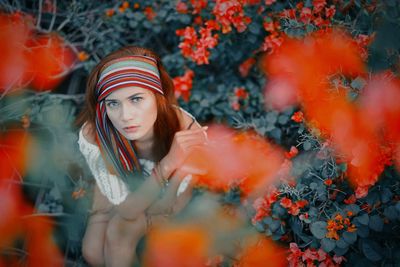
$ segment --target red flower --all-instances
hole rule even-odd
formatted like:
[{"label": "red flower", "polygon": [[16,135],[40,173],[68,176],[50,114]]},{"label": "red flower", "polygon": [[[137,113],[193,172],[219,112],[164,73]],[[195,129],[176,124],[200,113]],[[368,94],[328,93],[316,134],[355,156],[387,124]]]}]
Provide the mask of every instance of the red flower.
[{"label": "red flower", "polygon": [[271,5],[277,1],[275,0],[265,0],[265,4],[268,6],[269,5]]},{"label": "red flower", "polygon": [[184,29],[180,29],[175,32],[179,36],[183,36],[183,41],[179,44],[182,54],[186,57],[190,58],[199,65],[209,63],[208,59],[210,55],[210,51],[208,49],[214,48],[218,43],[218,35],[216,34],[212,35],[212,31],[217,25],[211,21],[207,21],[210,23],[206,23],[207,28],[201,27],[199,32],[200,34],[200,38],[193,27],[187,27]]},{"label": "red flower", "polygon": [[300,215],[299,218],[301,220],[309,219],[309,215],[306,211],[305,213]]},{"label": "red flower", "polygon": [[157,15],[154,11],[152,7],[148,6],[149,7],[145,7],[144,12],[144,13],[146,17],[149,21],[153,20],[156,16]]},{"label": "red flower", "polygon": [[248,96],[248,94],[244,87],[236,87],[234,91],[236,97],[240,99],[246,99]]},{"label": "red flower", "polygon": [[214,30],[218,30],[216,31],[220,30],[221,27],[220,26],[215,20],[209,20],[205,22],[205,24],[207,28],[207,29]]},{"label": "red flower", "polygon": [[293,205],[292,200],[286,197],[283,197],[280,202],[281,205],[285,208],[289,208]]},{"label": "red flower", "polygon": [[178,2],[176,5],[176,9],[178,13],[185,14],[188,12],[188,7],[186,3],[179,1]]},{"label": "red flower", "polygon": [[86,193],[86,190],[82,189],[84,188],[79,188],[79,189],[74,191],[72,194],[72,198],[76,200],[83,197]]},{"label": "red flower", "polygon": [[329,178],[325,180],[324,183],[325,185],[330,186],[331,186],[333,182],[332,179]]},{"label": "red flower", "polygon": [[296,122],[299,123],[300,123],[304,120],[303,113],[301,111],[297,111],[299,112],[295,112],[292,116],[291,119]]},{"label": "red flower", "polygon": [[190,0],[190,2],[193,8],[192,14],[200,14],[203,9],[207,7],[207,0]]},{"label": "red flower", "polygon": [[197,25],[202,25],[203,21],[202,17],[201,16],[197,16],[194,18],[194,22],[193,23]]},{"label": "red flower", "polygon": [[235,0],[217,0],[213,10],[213,14],[215,15],[216,19],[222,26],[222,33],[229,33],[232,29],[231,24],[236,28],[238,32],[242,32],[246,30],[247,26],[251,21],[250,17],[245,16],[243,8],[243,4],[239,1]]},{"label": "red flower", "polygon": [[260,4],[261,0],[244,0],[245,4],[250,5],[255,5]]},{"label": "red flower", "polygon": [[175,95],[178,99],[178,97],[182,97],[185,101],[188,101],[190,96],[190,91],[192,87],[192,84],[194,76],[194,72],[191,70],[187,70],[183,76],[175,77],[173,80],[175,91]]},{"label": "red flower", "polygon": [[343,202],[346,204],[352,204],[356,203],[356,198],[354,194],[350,195],[346,200],[345,198]]},{"label": "red flower", "polygon": [[253,204],[253,208],[256,210],[256,214],[252,219],[252,223],[254,224],[258,221],[263,219],[265,216],[269,216],[271,212],[271,205],[277,201],[278,197],[278,192],[276,189],[272,189],[270,193],[266,194],[263,198],[259,198],[255,200]]},{"label": "red flower", "polygon": [[298,150],[295,146],[291,146],[290,151],[285,153],[285,156],[289,159],[293,158],[294,157],[298,154]]},{"label": "red flower", "polygon": [[246,77],[248,74],[251,68],[256,62],[257,61],[253,58],[250,58],[241,63],[239,67],[239,71],[242,77]]},{"label": "red flower", "polygon": [[239,102],[237,101],[233,101],[231,104],[231,108],[236,111],[240,110],[240,106],[241,107]]},{"label": "red flower", "polygon": [[306,7],[302,8],[302,9],[300,13],[300,21],[307,24],[308,23],[309,23],[312,18],[312,12],[310,8]]},{"label": "red flower", "polygon": [[315,13],[317,13],[321,12],[326,5],[326,0],[313,0],[313,9]]},{"label": "red flower", "polygon": [[285,9],[280,13],[280,17],[284,18],[295,19],[296,17],[296,10],[294,9]]},{"label": "red flower", "polygon": [[356,198],[362,198],[366,196],[367,196],[368,192],[368,187],[364,186],[358,186],[355,191],[355,194]]},{"label": "red flower", "polygon": [[265,37],[262,45],[261,48],[262,51],[266,51],[269,53],[267,54],[272,54],[275,50],[281,46],[283,42],[283,38],[280,36],[275,32]]},{"label": "red flower", "polygon": [[336,11],[335,7],[336,6],[332,5],[328,8],[325,8],[325,15],[327,19],[329,19],[333,17],[335,15]]},{"label": "red flower", "polygon": [[304,199],[296,201],[296,206],[300,208],[304,208],[307,204],[308,206],[308,201]]},{"label": "red flower", "polygon": [[113,16],[115,14],[115,10],[113,9],[107,9],[106,12],[106,16],[109,17]]}]

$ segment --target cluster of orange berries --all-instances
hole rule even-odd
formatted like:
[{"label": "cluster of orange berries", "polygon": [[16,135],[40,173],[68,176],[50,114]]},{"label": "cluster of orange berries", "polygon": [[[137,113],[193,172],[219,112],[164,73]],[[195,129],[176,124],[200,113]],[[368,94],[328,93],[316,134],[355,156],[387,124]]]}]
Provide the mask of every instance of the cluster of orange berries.
[{"label": "cluster of orange berries", "polygon": [[355,225],[351,223],[350,219],[353,215],[352,211],[347,211],[347,217],[344,218],[341,214],[337,214],[332,220],[328,220],[327,224],[327,228],[328,232],[326,235],[327,238],[336,239],[334,240],[339,240],[339,236],[338,232],[342,230],[344,230],[350,232],[355,232],[357,229]]},{"label": "cluster of orange berries", "polygon": [[[157,14],[153,9],[151,6],[146,6],[143,10],[144,13],[146,17],[149,21],[153,20],[156,16]],[[128,1],[124,1],[118,8],[119,13],[124,13],[128,8],[129,10],[130,5]],[[112,17],[115,13],[115,9],[111,8],[109,9],[107,9],[106,12],[105,11],[107,17]],[[133,5],[133,9],[136,10],[137,10],[140,8],[140,4],[138,3],[134,3]]]},{"label": "cluster of orange berries", "polygon": [[[123,13],[130,7],[130,3],[127,1],[123,1],[121,5],[118,7],[118,11],[121,13]],[[116,10],[111,8],[106,10],[106,16],[110,17],[114,15]],[[133,5],[133,9],[139,9],[140,5],[139,3],[134,3]]]}]

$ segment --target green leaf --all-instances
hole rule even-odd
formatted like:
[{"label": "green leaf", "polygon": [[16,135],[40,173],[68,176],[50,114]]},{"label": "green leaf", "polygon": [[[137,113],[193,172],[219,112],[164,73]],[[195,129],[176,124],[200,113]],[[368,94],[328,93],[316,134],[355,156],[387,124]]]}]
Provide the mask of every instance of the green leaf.
[{"label": "green leaf", "polygon": [[310,189],[314,190],[318,188],[318,184],[314,182],[312,182],[312,184],[311,182],[309,186],[310,188]]},{"label": "green leaf", "polygon": [[280,225],[280,220],[271,220],[273,221],[269,224],[269,228],[270,228],[272,232],[274,232],[279,228],[281,224]]},{"label": "green leaf", "polygon": [[369,236],[369,227],[364,225],[359,225],[361,226],[357,226],[357,232],[358,236],[363,237],[361,238],[365,238]]},{"label": "green leaf", "polygon": [[146,17],[145,16],[143,13],[139,12],[135,12],[134,14],[134,18],[138,21],[142,20]]},{"label": "green leaf", "polygon": [[135,20],[130,20],[128,24],[130,28],[134,29],[138,26],[138,22]]},{"label": "green leaf", "polygon": [[340,248],[345,248],[349,246],[349,242],[348,244],[344,239],[345,238],[340,238],[340,239],[336,241],[336,246]]},{"label": "green leaf", "polygon": [[364,213],[366,214],[360,215],[362,216],[357,216],[355,219],[360,223],[364,225],[368,225],[369,221],[369,217],[368,214]]},{"label": "green leaf", "polygon": [[375,230],[373,231],[381,232],[383,229],[383,225],[384,223],[382,218],[378,215],[374,215],[370,217],[369,225],[370,229]]},{"label": "green leaf", "polygon": [[395,207],[396,206],[389,206],[384,209],[384,214],[388,219],[393,221],[399,218],[399,214],[400,214]]},{"label": "green leaf", "polygon": [[309,151],[312,147],[312,146],[311,142],[307,141],[306,141],[302,144],[305,151]]},{"label": "green leaf", "polygon": [[358,214],[360,210],[360,207],[358,205],[354,204],[349,204],[351,205],[347,205],[345,208],[346,213],[347,211],[351,211],[352,212],[354,216]]},{"label": "green leaf", "polygon": [[257,223],[253,226],[255,227],[257,231],[262,232],[266,231],[265,230],[264,225],[260,222],[255,222]]},{"label": "green leaf", "polygon": [[286,124],[289,120],[289,116],[285,115],[280,115],[278,118],[278,123],[282,125]]},{"label": "green leaf", "polygon": [[356,242],[357,238],[357,233],[355,232],[349,232],[347,231],[342,234],[343,238],[347,243],[352,244]]},{"label": "green leaf", "polygon": [[273,204],[272,213],[275,217],[281,217],[285,215],[286,213],[286,209],[282,207],[279,203],[276,202]]},{"label": "green leaf", "polygon": [[357,78],[352,81],[350,85],[352,88],[360,90],[361,89],[365,86],[366,82],[362,77],[358,76]]},{"label": "green leaf", "polygon": [[324,251],[328,253],[332,251],[336,246],[336,244],[334,240],[327,238],[323,238],[321,241],[321,246]]},{"label": "green leaf", "polygon": [[400,213],[400,202],[396,202],[398,203],[395,205],[396,210]]},{"label": "green leaf", "polygon": [[280,140],[281,138],[282,133],[281,129],[277,128],[276,128],[272,130],[270,134],[271,136],[272,137],[276,140]]},{"label": "green leaf", "polygon": [[327,232],[326,226],[327,228],[327,223],[324,221],[318,221],[313,223],[310,226],[310,230],[314,237],[321,239],[325,237]]},{"label": "green leaf", "polygon": [[268,227],[265,231],[265,235],[267,236],[271,236],[272,234],[272,232]]},{"label": "green leaf", "polygon": [[381,199],[382,203],[386,203],[390,201],[393,195],[393,194],[389,188],[385,187],[385,189],[384,187],[382,191],[381,189]]},{"label": "green leaf", "polygon": [[260,24],[256,23],[251,23],[248,28],[251,33],[256,34],[256,35],[260,33]]},{"label": "green leaf", "polygon": [[349,248],[349,246],[345,247],[346,248],[341,248],[336,246],[333,252],[338,256],[342,256],[346,254]]},{"label": "green leaf", "polygon": [[382,249],[379,244],[374,241],[367,239],[366,239],[361,243],[362,245],[362,250],[367,259],[368,259],[375,262],[378,261],[380,261],[382,258]]}]

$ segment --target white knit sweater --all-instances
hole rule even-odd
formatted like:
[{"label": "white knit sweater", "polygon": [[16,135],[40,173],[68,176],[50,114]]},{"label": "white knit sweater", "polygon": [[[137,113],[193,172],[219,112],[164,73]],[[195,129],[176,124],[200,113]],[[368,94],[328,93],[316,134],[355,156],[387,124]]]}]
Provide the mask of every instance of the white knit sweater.
[{"label": "white knit sweater", "polygon": [[[117,205],[121,203],[125,200],[129,193],[127,185],[123,182],[121,178],[117,176],[110,173],[107,169],[104,161],[100,153],[99,147],[87,141],[83,134],[82,130],[83,125],[79,132],[79,136],[78,140],[79,148],[81,152],[84,156],[91,171],[102,194],[107,197],[112,204]],[[147,176],[151,173],[154,166],[154,162],[144,159],[138,159],[142,167],[144,172]],[[185,191],[192,177],[189,173],[182,181],[178,188],[177,192],[177,196],[178,196]]]}]

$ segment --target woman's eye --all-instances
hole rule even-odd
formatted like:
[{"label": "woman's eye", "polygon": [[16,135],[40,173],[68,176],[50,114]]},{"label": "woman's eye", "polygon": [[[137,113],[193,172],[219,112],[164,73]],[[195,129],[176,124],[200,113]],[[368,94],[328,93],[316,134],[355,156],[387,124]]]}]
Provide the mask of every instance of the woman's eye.
[{"label": "woman's eye", "polygon": [[118,105],[118,103],[116,102],[107,102],[106,105],[111,108],[116,108]]},{"label": "woman's eye", "polygon": [[138,102],[139,102],[144,98],[140,97],[135,97],[131,98],[131,101],[135,103]]}]

